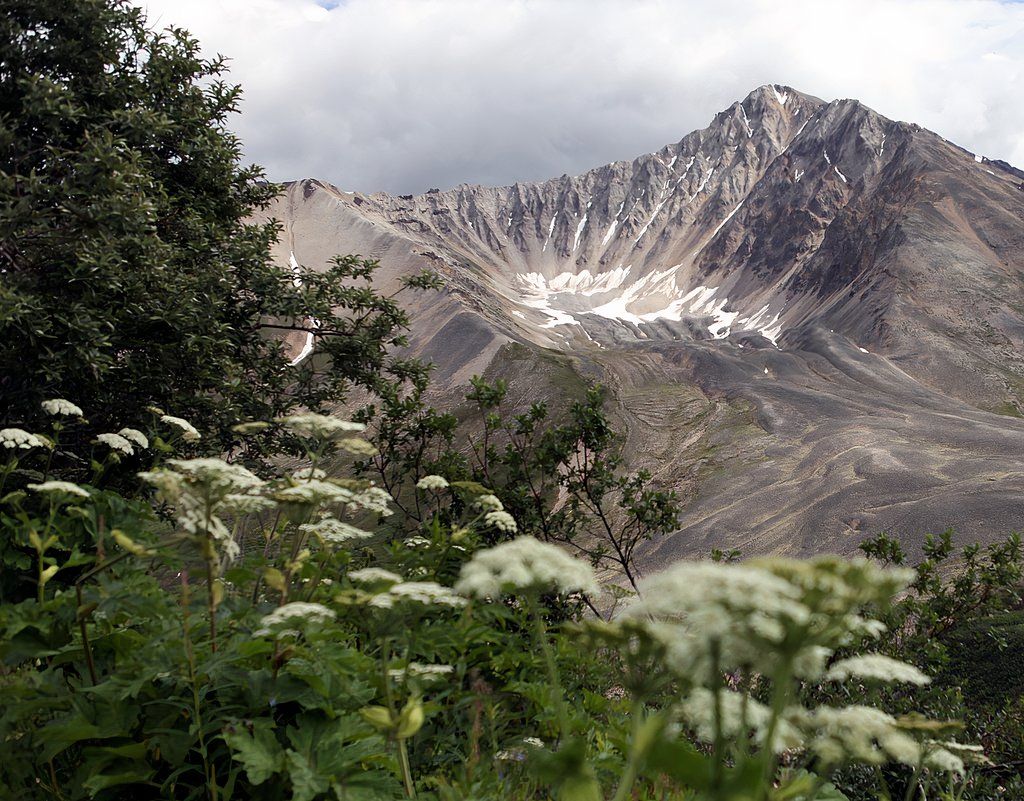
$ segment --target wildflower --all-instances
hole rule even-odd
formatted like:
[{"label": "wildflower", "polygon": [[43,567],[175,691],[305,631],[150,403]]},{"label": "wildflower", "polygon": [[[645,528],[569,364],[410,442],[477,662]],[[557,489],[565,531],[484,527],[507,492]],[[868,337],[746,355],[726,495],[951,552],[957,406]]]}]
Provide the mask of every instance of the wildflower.
[{"label": "wildflower", "polygon": [[396,584],[402,581],[402,577],[390,571],[381,568],[373,567],[367,567],[349,573],[348,576],[351,581],[359,583],[372,584],[381,583]]},{"label": "wildflower", "polygon": [[65,481],[53,480],[32,484],[28,484],[26,488],[39,493],[47,493],[71,495],[83,498],[89,498],[90,494],[88,490],[74,483]]},{"label": "wildflower", "polygon": [[474,504],[478,508],[483,512],[499,512],[504,510],[502,502],[494,494],[486,494],[478,497]]},{"label": "wildflower", "polygon": [[0,431],[0,445],[8,449],[26,449],[51,447],[48,441],[42,437],[28,432],[18,428],[5,428]]},{"label": "wildflower", "polygon": [[438,605],[454,607],[462,606],[467,603],[466,599],[454,593],[451,588],[439,584],[435,582],[402,582],[390,586],[384,594],[376,596],[370,601],[370,605],[382,608],[391,608],[395,602],[405,601],[429,605]]},{"label": "wildflower", "polygon": [[552,590],[562,593],[582,592],[592,595],[600,594],[600,589],[590,566],[570,556],[556,546],[524,536],[476,553],[469,562],[463,565],[456,589],[460,594],[482,598],[494,598],[520,590]]},{"label": "wildflower", "polygon": [[388,671],[389,677],[397,681],[402,681],[409,677],[414,678],[428,680],[438,680],[450,674],[454,671],[454,666],[443,664],[422,664],[414,662],[410,662],[405,668],[391,669]]},{"label": "wildflower", "polygon": [[537,748],[545,748],[545,743],[540,738],[534,737],[523,737],[523,743],[532,747]]},{"label": "wildflower", "polygon": [[515,520],[509,513],[502,511],[493,511],[487,513],[484,518],[485,523],[505,533],[516,533],[517,529],[517,525]]},{"label": "wildflower", "polygon": [[392,515],[394,511],[389,507],[392,500],[391,496],[384,490],[378,487],[370,486],[353,496],[350,505],[386,517]]},{"label": "wildflower", "polygon": [[962,775],[965,770],[964,762],[960,757],[945,748],[939,747],[928,750],[924,759],[924,766],[933,770],[941,772]]},{"label": "wildflower", "polygon": [[337,445],[352,455],[366,457],[371,457],[378,454],[377,448],[365,439],[350,437],[337,440]]},{"label": "wildflower", "polygon": [[915,739],[900,729],[894,717],[880,710],[870,707],[854,705],[842,708],[822,707],[800,714],[800,725],[809,733],[808,748],[826,765],[836,765],[851,761],[880,765],[892,761],[916,767],[921,757],[921,747]]},{"label": "wildflower", "polygon": [[[715,692],[704,688],[696,688],[680,706],[679,711],[684,720],[693,727],[698,737],[708,743],[714,742],[716,734],[716,719],[720,711],[721,719],[717,723],[726,738],[746,737],[748,731],[752,731],[756,742],[763,744],[767,736],[773,714],[769,707],[742,693],[718,689],[718,703],[716,708]],[[802,746],[802,738],[800,730],[786,719],[779,719],[773,736],[772,749],[777,753]]]},{"label": "wildflower", "polygon": [[126,455],[134,455],[134,449],[131,442],[127,439],[119,434],[109,433],[101,433],[95,438],[94,442],[104,445],[114,451],[122,453]]},{"label": "wildflower", "polygon": [[64,416],[80,418],[84,416],[82,409],[75,404],[65,399],[59,398],[44,400],[41,404],[44,411],[48,414],[54,416]]},{"label": "wildflower", "polygon": [[125,427],[118,432],[118,435],[143,449],[148,449],[149,445],[148,438],[141,432],[133,428]]},{"label": "wildflower", "polygon": [[918,685],[930,684],[931,679],[916,667],[907,663],[879,654],[866,654],[841,660],[832,665],[823,677],[830,681],[844,681],[852,677],[888,682],[903,682]]},{"label": "wildflower", "polygon": [[326,477],[326,473],[324,470],[310,466],[300,468],[292,473],[292,478],[298,481],[313,479],[322,479]]},{"label": "wildflower", "polygon": [[443,477],[436,475],[426,475],[417,482],[417,488],[426,491],[438,491],[443,490],[449,487],[449,482]]},{"label": "wildflower", "polygon": [[416,548],[426,547],[430,545],[430,540],[424,537],[417,535],[415,535],[405,540],[404,543],[407,547]]},{"label": "wildflower", "polygon": [[357,527],[328,516],[316,522],[299,525],[299,529],[302,533],[315,536],[323,542],[334,544],[341,544],[354,540],[363,540],[373,536],[373,532],[364,530]]},{"label": "wildflower", "polygon": [[188,477],[191,481],[223,490],[227,493],[241,491],[261,486],[265,483],[243,466],[226,462],[220,459],[206,457],[185,460],[181,459],[171,459],[166,463],[180,473]]},{"label": "wildflower", "polygon": [[277,499],[284,502],[304,504],[333,504],[350,503],[354,501],[356,495],[350,490],[328,481],[317,479],[309,479],[304,483],[294,486],[281,489],[274,494]]},{"label": "wildflower", "polygon": [[244,435],[255,433],[268,429],[270,425],[269,423],[261,421],[253,421],[234,425],[231,430],[236,433]]},{"label": "wildflower", "polygon": [[162,422],[177,428],[181,431],[183,440],[187,442],[193,442],[198,441],[201,437],[200,433],[187,421],[179,417],[163,414],[160,418]]},{"label": "wildflower", "polygon": [[343,434],[352,433],[359,433],[365,430],[365,425],[344,420],[331,416],[312,413],[306,413],[278,418],[277,421],[293,432],[304,436],[330,438]]},{"label": "wildflower", "polygon": [[320,624],[328,622],[334,619],[336,613],[319,603],[291,602],[281,606],[262,618],[260,628],[254,633],[258,636],[268,634],[281,627],[294,625],[297,620],[307,624]]},{"label": "wildflower", "polygon": [[268,498],[257,495],[231,493],[225,495],[220,505],[220,509],[230,514],[239,515],[253,514],[271,509],[276,506],[275,502]]},{"label": "wildflower", "polygon": [[161,499],[169,503],[174,503],[179,498],[185,487],[185,481],[182,475],[166,468],[159,468],[155,470],[139,472],[137,476],[145,482],[155,487],[159,494]]},{"label": "wildflower", "polygon": [[717,671],[753,665],[766,668],[765,661],[774,655],[773,647],[784,639],[788,627],[806,622],[810,611],[801,604],[799,590],[788,582],[764,570],[738,565],[700,562],[679,564],[649,578],[641,586],[641,596],[623,610],[622,618],[644,622],[650,634],[666,646],[668,665],[681,674],[708,680]]}]

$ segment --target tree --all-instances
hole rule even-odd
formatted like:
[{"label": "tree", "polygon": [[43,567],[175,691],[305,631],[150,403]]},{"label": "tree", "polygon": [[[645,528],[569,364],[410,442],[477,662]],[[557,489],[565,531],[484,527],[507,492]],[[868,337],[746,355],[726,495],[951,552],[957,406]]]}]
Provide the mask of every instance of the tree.
[{"label": "tree", "polygon": [[[123,0],[6,0],[0,23],[0,420],[31,429],[41,417],[40,400],[63,396],[92,411],[89,425],[68,429],[65,454],[84,455],[96,433],[138,423],[148,405],[190,419],[203,434],[207,451],[232,450],[243,443],[231,427],[240,420],[272,420],[298,404],[319,410],[339,400],[353,383],[371,388],[382,381],[390,347],[401,343],[406,316],[390,298],[381,298],[368,284],[376,263],[354,257],[338,258],[325,273],[277,267],[268,256],[279,225],[251,223],[251,211],[265,205],[277,191],[256,167],[242,167],[240,142],[226,127],[240,97],[239,87],[227,83],[224,58],[202,59],[197,42],[181,29],[151,32],[141,12]],[[312,335],[318,345],[316,355],[292,366],[281,342],[282,329]],[[281,444],[281,432],[270,428],[245,442],[251,456],[267,454]],[[430,285],[430,278],[415,277],[412,285]]]}]

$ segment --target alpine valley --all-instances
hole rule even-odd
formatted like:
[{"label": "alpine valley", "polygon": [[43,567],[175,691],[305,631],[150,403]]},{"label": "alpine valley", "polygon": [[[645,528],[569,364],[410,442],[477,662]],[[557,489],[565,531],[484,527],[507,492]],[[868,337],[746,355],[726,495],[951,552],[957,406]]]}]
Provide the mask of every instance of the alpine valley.
[{"label": "alpine valley", "polygon": [[[924,534],[954,527],[966,538],[992,541],[1020,527],[1024,486],[1024,171],[974,154],[917,125],[886,119],[855,100],[823,101],[788,87],[764,85],[717,115],[709,125],[654,153],[553,180],[494,188],[465,185],[411,197],[346,192],[316,179],[293,182],[265,213],[285,224],[276,259],[323,266],[333,254],[356,253],[379,260],[385,291],[406,274],[430,267],[446,281],[444,292],[410,295],[411,353],[434,362],[437,400],[455,406],[473,374],[506,378],[517,402],[564,397],[591,381],[604,384],[630,466],[650,469],[659,485],[677,489],[687,505],[677,534],[649,544],[643,558],[651,566],[721,548],[740,548],[743,554],[853,552],[866,536],[887,530],[915,551]],[[305,357],[304,341],[294,341],[295,358]]]}]

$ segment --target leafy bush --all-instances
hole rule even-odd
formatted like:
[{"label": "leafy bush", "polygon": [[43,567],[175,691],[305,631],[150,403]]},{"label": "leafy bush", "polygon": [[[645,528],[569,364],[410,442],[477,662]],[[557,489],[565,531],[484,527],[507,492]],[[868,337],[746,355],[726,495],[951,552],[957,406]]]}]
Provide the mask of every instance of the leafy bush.
[{"label": "leafy bush", "polygon": [[[376,263],[354,257],[339,258],[324,272],[275,265],[268,249],[279,233],[278,223],[254,224],[249,217],[277,193],[257,168],[240,165],[241,144],[225,127],[240,98],[239,88],[225,82],[225,59],[201,59],[198,43],[182,30],[148,31],[141,11],[126,0],[9,0],[0,16],[0,307],[0,421],[37,431],[44,421],[40,400],[68,396],[90,409],[89,422],[69,431],[54,458],[67,468],[88,459],[94,435],[139,422],[148,406],[176,408],[205,435],[197,449],[216,454],[243,448],[255,458],[276,453],[291,441],[271,438],[276,430],[242,439],[231,427],[240,420],[270,419],[301,406],[319,410],[339,401],[352,384],[373,388],[391,361],[388,349],[401,343],[407,318],[393,300],[380,297],[368,285]],[[288,333],[317,340],[318,357],[291,364],[278,335]],[[429,285],[432,279],[413,276],[409,285]]]}]

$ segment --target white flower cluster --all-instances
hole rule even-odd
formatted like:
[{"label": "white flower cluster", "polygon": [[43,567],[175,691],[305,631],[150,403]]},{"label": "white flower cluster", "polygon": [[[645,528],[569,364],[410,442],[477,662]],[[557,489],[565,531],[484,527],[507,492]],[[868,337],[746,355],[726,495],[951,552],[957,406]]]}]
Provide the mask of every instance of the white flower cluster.
[{"label": "white flower cluster", "polygon": [[504,533],[514,534],[517,530],[517,525],[515,519],[508,513],[504,511],[493,511],[487,513],[484,518],[484,523]]},{"label": "white flower cluster", "polygon": [[140,431],[134,428],[124,427],[118,433],[118,435],[133,444],[143,449],[148,449],[149,445],[148,438]]},{"label": "white flower cluster", "polygon": [[[711,744],[715,740],[716,718],[720,712],[722,734],[729,739],[745,738],[748,732],[753,732],[755,742],[762,746],[767,737],[772,715],[770,708],[742,693],[721,689],[717,690],[718,698],[717,709],[715,691],[704,688],[696,688],[678,707],[679,714],[694,730],[701,740]],[[777,724],[772,739],[771,749],[777,753],[802,746],[803,742],[802,732],[784,717]]]},{"label": "white flower cluster", "polygon": [[101,433],[96,437],[95,442],[104,445],[112,450],[129,456],[134,454],[134,449],[132,443],[126,438],[120,434],[108,433]]},{"label": "white flower cluster", "polygon": [[417,482],[417,488],[424,491],[438,491],[443,490],[449,487],[449,482],[443,477],[436,475],[426,475]]},{"label": "white flower cluster", "polygon": [[454,672],[454,666],[443,664],[422,664],[415,662],[410,662],[405,668],[388,669],[388,674],[391,679],[401,682],[411,678],[429,681],[442,679]]},{"label": "white flower cluster", "polygon": [[63,398],[56,398],[54,399],[44,400],[41,404],[44,411],[51,416],[63,416],[80,418],[84,416],[81,408],[75,404]]},{"label": "white flower cluster", "polygon": [[921,686],[930,683],[931,679],[925,674],[913,665],[879,654],[865,654],[837,661],[832,664],[824,676],[824,680],[841,682],[852,678],[856,678],[887,682],[909,683]]},{"label": "white flower cluster", "polygon": [[374,567],[368,567],[353,571],[348,574],[349,579],[354,582],[366,584],[376,584],[381,583],[396,584],[402,581],[402,577],[395,573],[382,568]]},{"label": "white flower cluster", "polygon": [[500,500],[494,494],[485,494],[476,498],[474,505],[483,512],[498,512],[503,511],[504,507]]},{"label": "white flower cluster", "polygon": [[807,748],[826,765],[833,766],[852,761],[876,765],[892,762],[915,766],[920,762],[922,755],[921,746],[913,736],[899,727],[898,722],[892,715],[872,707],[854,705],[840,708],[822,707],[795,715],[795,720],[805,731]]},{"label": "white flower cluster", "polygon": [[372,537],[373,533],[328,516],[316,522],[299,525],[299,530],[305,534],[317,537],[321,542],[338,545],[355,540],[362,540]]},{"label": "white flower cluster", "polygon": [[275,491],[275,499],[286,503],[305,504],[325,504],[329,505],[354,503],[357,495],[351,490],[326,480],[311,478],[302,483]]},{"label": "white flower cluster", "polygon": [[466,599],[457,594],[451,589],[435,582],[423,581],[410,581],[393,584],[385,591],[375,596],[368,602],[370,606],[380,608],[389,609],[400,603],[415,603],[430,606],[439,606],[458,607],[463,606],[467,603]]},{"label": "white flower cluster", "polygon": [[262,618],[260,628],[255,632],[256,636],[263,636],[276,633],[281,635],[282,629],[291,628],[298,624],[315,625],[331,622],[335,617],[335,613],[328,608],[318,603],[296,602],[291,602],[281,606]]},{"label": "white flower cluster", "polygon": [[557,546],[541,542],[531,537],[524,536],[476,553],[462,568],[456,589],[460,594],[482,598],[495,598],[521,590],[555,591],[561,593],[581,592],[594,596],[601,592],[591,567],[567,554]]},{"label": "white flower cluster", "polygon": [[209,535],[220,543],[227,558],[231,559],[238,555],[239,547],[221,519],[222,514],[243,514],[267,508],[267,501],[251,494],[264,486],[264,482],[241,465],[231,464],[215,458],[168,459],[168,467],[139,473],[139,477],[156,488],[161,499],[175,507],[176,521],[183,530],[193,535]]},{"label": "white flower cluster", "polygon": [[195,427],[185,419],[171,415],[163,414],[159,420],[164,423],[178,429],[181,433],[182,439],[187,442],[195,442],[201,440],[201,435]]},{"label": "white flower cluster", "polygon": [[340,419],[332,416],[312,413],[305,413],[278,418],[277,421],[294,433],[305,436],[330,439],[334,437],[352,433],[359,433],[365,430],[365,425]]},{"label": "white flower cluster", "polygon": [[[666,647],[668,664],[682,675],[707,683],[719,672],[747,668],[770,674],[780,658],[793,658],[793,668],[801,678],[818,679],[833,651],[879,630],[881,623],[863,618],[856,612],[867,603],[886,601],[910,579],[906,571],[885,571],[866,562],[850,562],[827,557],[815,560],[759,560],[737,565],[708,562],[682,562],[645,580],[640,587],[640,596],[625,609],[621,617],[639,622]],[[802,644],[794,658],[782,645],[794,638]]]},{"label": "white flower cluster", "polygon": [[27,488],[35,492],[46,494],[66,495],[84,498],[89,498],[90,494],[88,490],[74,483],[60,480],[51,480],[40,483],[28,484]]},{"label": "white flower cluster", "polygon": [[8,449],[19,449],[46,448],[51,447],[49,441],[41,437],[18,428],[5,428],[0,430],[0,445]]},{"label": "white flower cluster", "polygon": [[216,493],[235,493],[260,487],[265,483],[242,465],[230,463],[214,458],[196,458],[194,459],[171,459],[166,462],[176,471],[186,477],[190,482],[201,485]]},{"label": "white flower cluster", "polygon": [[315,468],[311,466],[306,466],[308,467],[300,468],[292,473],[292,478],[298,481],[302,481],[312,479],[324,479],[326,476],[326,472],[319,468]]},{"label": "white flower cluster", "polygon": [[746,666],[767,667],[764,660],[786,637],[787,632],[808,622],[810,612],[800,601],[800,589],[767,571],[750,567],[709,562],[683,562],[649,578],[640,585],[640,597],[624,609],[622,618],[647,622],[650,633],[663,642],[668,651],[667,661],[680,675],[699,676],[702,682],[723,671]]}]

